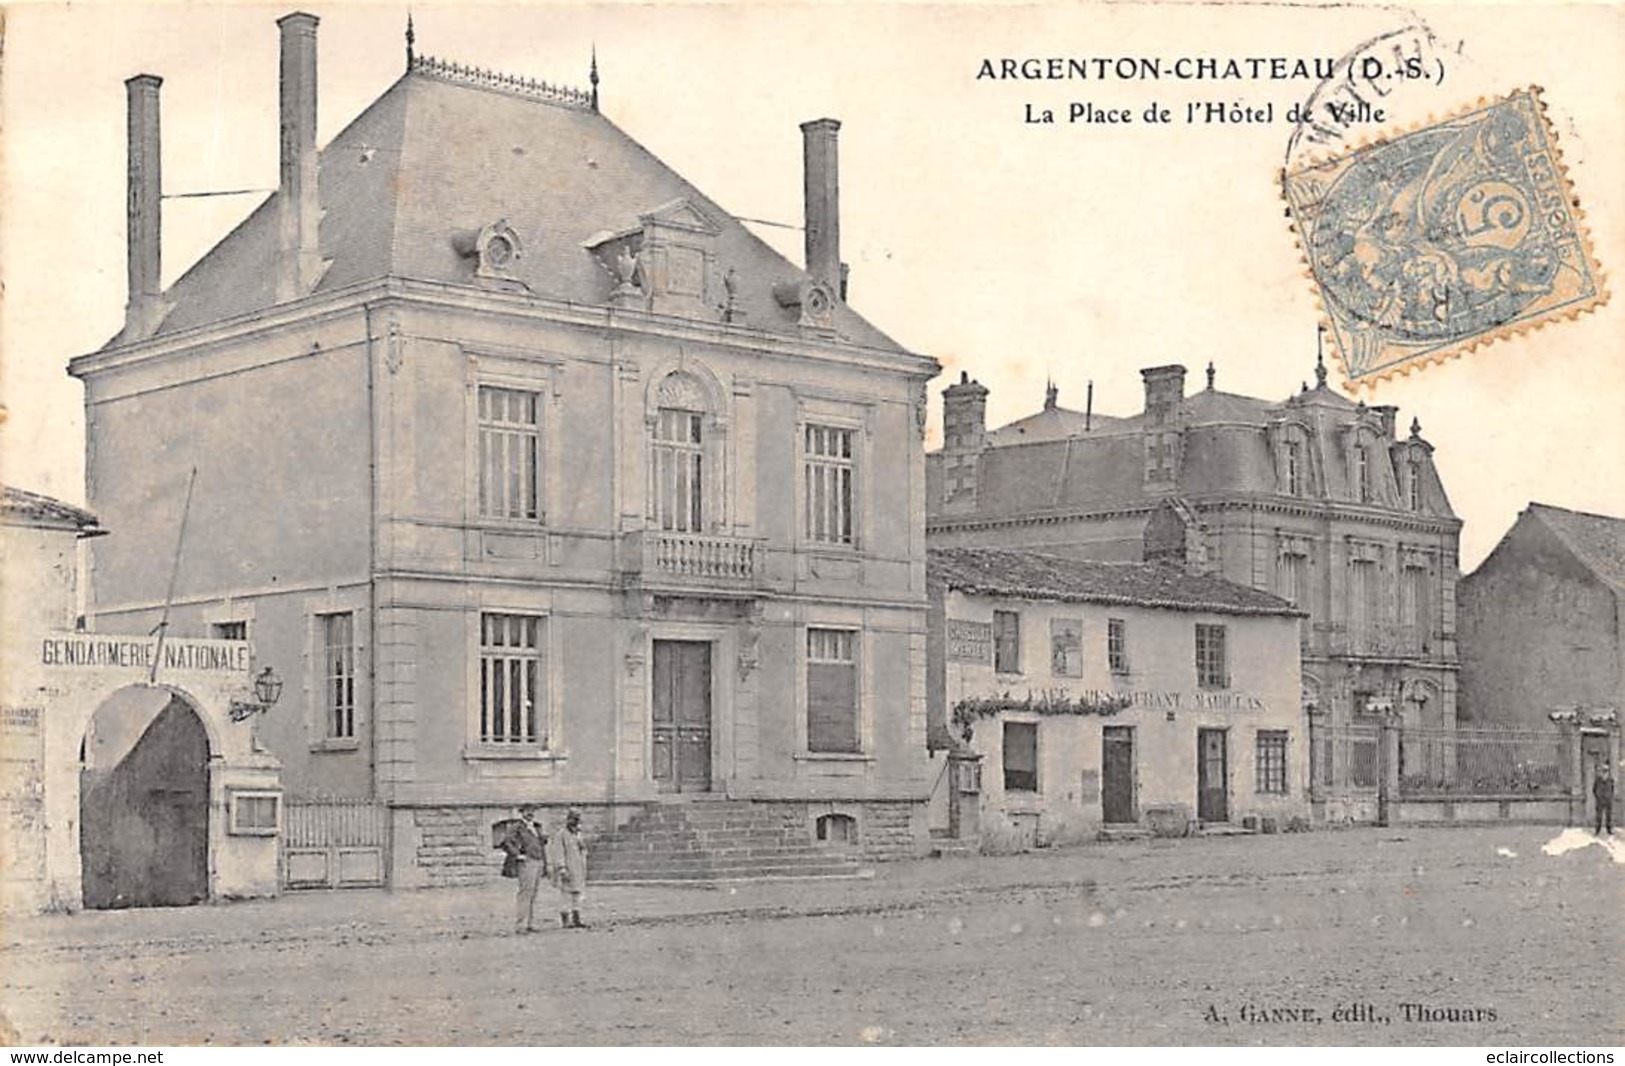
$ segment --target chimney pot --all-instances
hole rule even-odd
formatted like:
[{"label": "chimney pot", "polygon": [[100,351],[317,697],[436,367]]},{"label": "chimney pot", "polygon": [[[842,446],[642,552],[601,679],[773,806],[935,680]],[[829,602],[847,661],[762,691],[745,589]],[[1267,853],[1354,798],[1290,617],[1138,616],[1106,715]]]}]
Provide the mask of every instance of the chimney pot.
[{"label": "chimney pot", "polygon": [[844,276],[840,253],[839,209],[838,142],[839,120],[823,118],[801,124],[804,146],[804,187],[805,261],[807,273],[836,293],[844,292]]}]

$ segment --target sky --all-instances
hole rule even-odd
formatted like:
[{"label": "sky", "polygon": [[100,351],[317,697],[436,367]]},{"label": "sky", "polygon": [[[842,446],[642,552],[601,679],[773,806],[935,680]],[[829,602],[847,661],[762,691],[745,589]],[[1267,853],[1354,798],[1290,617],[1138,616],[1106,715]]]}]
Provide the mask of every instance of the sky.
[{"label": "sky", "polygon": [[[1063,405],[1080,407],[1091,380],[1098,412],[1129,415],[1142,406],[1141,367],[1183,362],[1193,391],[1211,360],[1219,389],[1281,399],[1313,377],[1317,312],[1276,184],[1292,130],[1285,109],[1314,90],[1314,81],[1002,80],[976,77],[985,59],[1040,57],[1337,57],[1388,31],[1425,23],[1444,62],[1444,80],[1397,92],[1382,133],[1530,84],[1541,85],[1603,269],[1625,263],[1625,7],[1618,5],[970,5],[416,4],[412,8],[420,52],[514,74],[585,86],[589,53],[596,46],[605,114],[795,261],[800,261],[800,121],[839,117],[843,257],[852,265],[850,304],[902,344],[942,361],[929,424],[938,433],[940,390],[965,370],[989,387],[992,425],[1036,411],[1052,377]],[[63,368],[119,331],[124,305],[124,79],[141,72],[163,76],[164,265],[166,285],[246,216],[277,182],[277,32],[274,20],[292,6],[84,3],[7,8],[0,100],[5,169],[0,180],[0,399],[0,479],[74,502],[84,501],[82,388]],[[1401,428],[1418,418],[1463,527],[1462,566],[1471,570],[1530,501],[1625,515],[1625,307],[1618,298],[1598,312],[1485,347],[1357,394],[1370,403],[1399,404]],[[406,7],[390,3],[307,4],[319,18],[320,142],[325,144],[402,73]],[[1209,103],[1274,105],[1272,121],[1235,125],[1144,124],[1144,109]],[[1130,124],[1066,123],[1071,104],[1132,112]],[[1029,107],[1060,112],[1056,125],[1025,122]],[[183,197],[179,194],[246,189],[251,195]]]}]

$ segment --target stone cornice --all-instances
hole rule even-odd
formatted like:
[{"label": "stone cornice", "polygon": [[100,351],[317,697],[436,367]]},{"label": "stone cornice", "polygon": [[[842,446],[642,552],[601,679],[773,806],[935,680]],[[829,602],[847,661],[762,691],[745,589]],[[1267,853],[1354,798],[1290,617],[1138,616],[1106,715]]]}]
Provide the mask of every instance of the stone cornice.
[{"label": "stone cornice", "polygon": [[[1311,501],[1261,495],[1201,496],[1182,493],[1181,498],[1202,514],[1214,511],[1251,511],[1318,520],[1342,520],[1436,535],[1458,534],[1463,522],[1456,517],[1416,516],[1409,512],[1392,512],[1333,501]],[[1148,500],[1097,509],[1084,508],[1005,515],[927,515],[927,533],[937,532],[1063,524],[1076,521],[1102,521],[1150,514],[1162,502],[1163,496]]]},{"label": "stone cornice", "polygon": [[752,353],[766,353],[900,373],[927,380],[941,371],[935,358],[903,350],[882,349],[841,340],[829,341],[792,337],[735,324],[699,322],[673,316],[590,305],[462,285],[387,277],[308,297],[209,324],[122,345],[116,343],[69,361],[68,371],[76,378],[158,361],[199,348],[285,332],[338,318],[372,302],[392,301],[403,307],[436,308],[464,313],[542,320],[589,330],[610,330],[677,343],[704,343]]}]

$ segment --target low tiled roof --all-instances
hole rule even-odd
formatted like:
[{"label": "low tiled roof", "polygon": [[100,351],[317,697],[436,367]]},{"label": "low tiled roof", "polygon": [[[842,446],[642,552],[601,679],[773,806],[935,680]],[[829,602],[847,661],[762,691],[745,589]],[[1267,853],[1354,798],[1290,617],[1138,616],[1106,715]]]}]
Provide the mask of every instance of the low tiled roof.
[{"label": "low tiled roof", "polygon": [[1625,519],[1570,510],[1533,502],[1528,507],[1568,548],[1578,559],[1601,579],[1621,589],[1625,589]]},{"label": "low tiled roof", "polygon": [[1192,574],[1172,565],[1086,561],[1022,550],[966,548],[944,548],[928,550],[928,580],[968,594],[1245,615],[1303,616],[1303,612],[1278,597],[1215,576]]},{"label": "low tiled roof", "polygon": [[50,497],[9,486],[3,486],[3,504],[0,509],[9,523],[69,528],[87,533],[100,532],[99,522],[95,515],[83,509]]}]

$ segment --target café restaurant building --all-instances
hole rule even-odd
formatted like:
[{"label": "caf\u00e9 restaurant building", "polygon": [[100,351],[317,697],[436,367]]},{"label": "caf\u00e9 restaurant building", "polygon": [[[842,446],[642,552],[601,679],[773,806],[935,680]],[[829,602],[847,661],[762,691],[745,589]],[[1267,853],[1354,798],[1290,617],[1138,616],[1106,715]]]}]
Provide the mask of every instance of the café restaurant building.
[{"label": "caf\u00e9 restaurant building", "polygon": [[1282,828],[1309,815],[1307,725],[1299,705],[1298,610],[1272,595],[1166,563],[1095,563],[1022,550],[947,548],[928,551],[930,706],[933,734],[981,755],[980,824],[983,849],[1021,848],[1093,838],[1105,832],[1152,829],[1183,835],[1194,827]]}]

